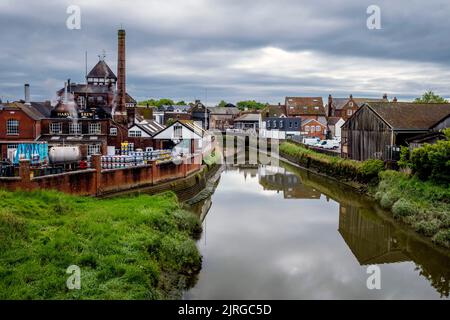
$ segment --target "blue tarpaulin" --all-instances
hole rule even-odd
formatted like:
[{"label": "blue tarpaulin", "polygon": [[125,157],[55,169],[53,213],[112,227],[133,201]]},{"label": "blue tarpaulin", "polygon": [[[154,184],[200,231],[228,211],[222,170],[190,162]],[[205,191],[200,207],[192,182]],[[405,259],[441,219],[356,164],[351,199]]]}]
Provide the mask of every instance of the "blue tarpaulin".
[{"label": "blue tarpaulin", "polygon": [[26,159],[30,160],[32,165],[37,165],[46,162],[48,163],[48,143],[23,143],[19,144],[14,157],[14,164],[18,164],[20,159]]}]

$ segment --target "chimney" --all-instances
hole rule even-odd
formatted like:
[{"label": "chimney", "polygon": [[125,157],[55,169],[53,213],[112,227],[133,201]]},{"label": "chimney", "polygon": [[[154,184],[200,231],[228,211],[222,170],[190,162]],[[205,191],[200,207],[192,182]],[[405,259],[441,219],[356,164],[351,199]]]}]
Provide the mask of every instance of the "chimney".
[{"label": "chimney", "polygon": [[383,99],[386,100],[388,99],[388,95],[386,94],[387,93],[383,94]]},{"label": "chimney", "polygon": [[398,101],[397,97],[394,97],[393,100],[394,104],[395,103]]},{"label": "chimney", "polygon": [[329,94],[328,99],[328,117],[334,116],[333,103],[333,99],[331,94]]},{"label": "chimney", "polygon": [[353,99],[353,95],[351,93],[349,97],[351,99]]},{"label": "chimney", "polygon": [[66,105],[68,102],[68,86],[67,88],[68,83],[66,81],[64,84],[64,96],[63,100],[64,99],[63,101]]},{"label": "chimney", "polygon": [[24,87],[24,95],[25,103],[26,105],[30,105],[30,86],[29,84],[25,84]]},{"label": "chimney", "polygon": [[126,93],[126,75],[125,52],[125,30],[121,29],[118,32],[118,52],[117,79],[117,88],[116,107],[114,113],[114,120],[119,123],[126,125],[127,123]]}]

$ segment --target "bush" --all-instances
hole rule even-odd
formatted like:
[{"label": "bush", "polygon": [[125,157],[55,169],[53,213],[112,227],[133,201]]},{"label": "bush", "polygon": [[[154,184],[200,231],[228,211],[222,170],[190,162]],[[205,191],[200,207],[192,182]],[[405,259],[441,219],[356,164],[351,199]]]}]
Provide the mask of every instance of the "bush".
[{"label": "bush", "polygon": [[417,207],[411,202],[403,198],[400,198],[400,199],[396,201],[392,207],[392,211],[394,215],[395,218],[415,215],[419,212],[418,211]]},{"label": "bush", "polygon": [[436,183],[448,185],[450,182],[450,140],[442,140],[432,145],[426,144],[422,147],[414,149],[411,155],[411,167],[414,173],[422,180],[430,180]]},{"label": "bush", "polygon": [[370,180],[374,178],[378,178],[379,173],[384,170],[384,163],[382,160],[376,159],[370,159],[363,162],[361,168],[360,167],[360,172],[363,178],[369,181]]},{"label": "bush", "polygon": [[432,236],[436,234],[439,230],[441,226],[441,222],[437,219],[433,219],[429,221],[425,220],[420,220],[419,222],[415,223],[415,230],[418,232],[423,234],[427,236]]},{"label": "bush", "polygon": [[398,197],[392,192],[387,192],[383,194],[380,201],[380,205],[384,208],[389,210],[398,199]]},{"label": "bush", "polygon": [[438,231],[432,239],[433,241],[434,242],[445,247],[450,248],[450,229],[446,229]]}]

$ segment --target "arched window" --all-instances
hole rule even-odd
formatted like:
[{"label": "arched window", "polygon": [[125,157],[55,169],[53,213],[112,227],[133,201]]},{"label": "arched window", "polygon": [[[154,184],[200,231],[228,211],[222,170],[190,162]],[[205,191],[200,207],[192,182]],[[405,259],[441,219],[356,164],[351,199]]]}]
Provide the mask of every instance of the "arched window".
[{"label": "arched window", "polygon": [[18,135],[19,133],[19,121],[14,119],[8,119],[7,122],[7,135]]}]

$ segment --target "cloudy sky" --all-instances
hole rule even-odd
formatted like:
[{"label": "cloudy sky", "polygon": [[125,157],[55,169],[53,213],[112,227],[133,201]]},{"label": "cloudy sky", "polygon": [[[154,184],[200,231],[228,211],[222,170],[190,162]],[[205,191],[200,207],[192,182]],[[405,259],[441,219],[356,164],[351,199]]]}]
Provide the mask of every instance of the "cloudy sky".
[{"label": "cloudy sky", "polygon": [[[117,30],[122,24],[127,32],[127,88],[129,93],[137,99],[169,97],[178,100],[206,99],[210,105],[222,99],[231,102],[247,99],[276,103],[291,95],[348,96],[351,92],[354,96],[379,97],[385,92],[391,97],[396,96],[403,100],[411,99],[430,89],[446,97],[450,97],[450,2],[446,0],[400,0],[396,1],[372,0],[158,0],[115,1],[110,0],[39,0],[0,0],[0,95],[4,101],[23,98],[23,83],[30,83],[33,101],[52,99],[67,77],[76,82],[83,82],[85,68],[84,55],[88,50],[88,66],[92,67],[98,60],[98,56],[105,49],[107,63],[116,71]],[[81,10],[81,30],[69,30],[66,26],[68,5],[78,5]],[[369,16],[366,11],[369,5],[378,5],[381,10],[381,30],[369,30],[365,22]]]}]

